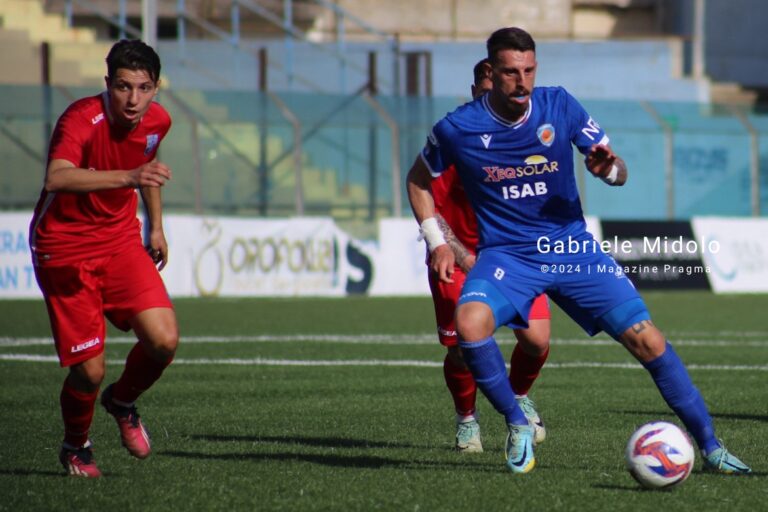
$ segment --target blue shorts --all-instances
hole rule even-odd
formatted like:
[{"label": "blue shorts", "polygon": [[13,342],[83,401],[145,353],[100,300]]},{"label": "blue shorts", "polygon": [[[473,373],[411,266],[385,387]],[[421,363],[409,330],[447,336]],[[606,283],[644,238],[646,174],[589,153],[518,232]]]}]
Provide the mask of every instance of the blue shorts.
[{"label": "blue shorts", "polygon": [[487,304],[493,311],[496,327],[507,324],[519,328],[526,328],[530,307],[535,297],[544,292],[590,335],[594,335],[604,330],[614,338],[639,321],[651,319],[648,311],[634,286],[611,256],[599,250],[565,254],[542,253],[512,249],[486,248],[481,253],[475,265],[467,276],[458,304],[477,301]]}]

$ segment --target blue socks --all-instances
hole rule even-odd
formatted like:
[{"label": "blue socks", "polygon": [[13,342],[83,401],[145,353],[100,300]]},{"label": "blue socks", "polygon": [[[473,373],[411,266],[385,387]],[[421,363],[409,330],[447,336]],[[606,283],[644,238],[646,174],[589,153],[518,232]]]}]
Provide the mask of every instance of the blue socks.
[{"label": "blue socks", "polygon": [[700,449],[706,454],[720,446],[714,435],[713,423],[706,406],[700,393],[693,384],[682,362],[668,341],[665,352],[652,361],[642,364],[650,373],[662,396],[671,409],[675,412],[695,440]]},{"label": "blue socks", "polygon": [[479,388],[498,412],[505,416],[506,424],[527,425],[528,422],[522,410],[518,405],[508,377],[504,359],[494,338],[490,337],[474,342],[467,342],[462,340],[458,343],[462,350],[464,360],[469,368]]}]

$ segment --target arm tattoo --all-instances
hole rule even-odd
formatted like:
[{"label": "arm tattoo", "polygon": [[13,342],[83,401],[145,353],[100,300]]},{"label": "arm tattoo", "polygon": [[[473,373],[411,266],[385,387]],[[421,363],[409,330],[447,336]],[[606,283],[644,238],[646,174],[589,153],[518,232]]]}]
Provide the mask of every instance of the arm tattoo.
[{"label": "arm tattoo", "polygon": [[457,264],[461,265],[465,258],[471,254],[467,248],[458,240],[455,234],[442,216],[436,213],[435,216],[443,233],[446,241],[449,246],[454,253]]}]

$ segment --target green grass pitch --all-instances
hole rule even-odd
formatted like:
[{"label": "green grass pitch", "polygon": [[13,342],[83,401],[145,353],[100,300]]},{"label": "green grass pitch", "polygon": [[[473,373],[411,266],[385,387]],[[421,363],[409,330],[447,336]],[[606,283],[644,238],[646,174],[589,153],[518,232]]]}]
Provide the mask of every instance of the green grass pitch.
[{"label": "green grass pitch", "polygon": [[[38,301],[0,301],[0,510],[227,510],[493,511],[502,510],[597,510],[764,510],[768,489],[768,295],[716,295],[698,292],[644,293],[656,323],[673,342],[710,407],[719,437],[756,472],[747,478],[702,474],[700,457],[688,482],[669,492],[641,490],[624,469],[623,448],[635,427],[659,418],[680,424],[663,402],[650,379],[626,351],[603,335],[589,339],[556,307],[553,312],[553,344],[549,361],[531,392],[548,427],[548,440],[536,450],[537,466],[531,474],[514,476],[505,469],[503,457],[504,424],[483,396],[478,398],[485,453],[473,455],[453,453],[454,416],[440,367],[445,350],[436,342],[432,304],[428,298],[266,299],[176,299],[183,339],[176,360],[160,382],[139,400],[139,410],[153,436],[154,453],[146,461],[133,460],[121,446],[114,421],[98,408],[91,433],[97,462],[106,476],[97,482],[65,477],[57,459],[62,433],[57,398],[65,373],[55,361],[44,304]],[[111,329],[107,341],[108,383],[117,378],[132,339]],[[514,344],[510,331],[501,330],[498,337],[506,358]]]}]

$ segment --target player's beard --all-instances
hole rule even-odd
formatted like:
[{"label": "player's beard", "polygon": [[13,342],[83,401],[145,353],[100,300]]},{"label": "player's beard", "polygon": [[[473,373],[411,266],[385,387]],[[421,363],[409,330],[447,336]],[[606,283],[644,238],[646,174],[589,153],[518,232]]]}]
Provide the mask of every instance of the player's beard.
[{"label": "player's beard", "polygon": [[513,97],[521,96],[517,93],[509,96],[506,103],[507,109],[506,117],[511,121],[517,121],[523,117],[529,107],[530,98],[529,95],[525,102],[514,101]]},{"label": "player's beard", "polygon": [[[496,112],[499,115],[509,122],[515,123],[524,116],[528,108],[531,96],[518,90],[513,93],[505,93],[500,90],[492,90],[490,94],[490,100],[491,106]],[[526,96],[526,100],[522,102],[513,99],[522,96]]]},{"label": "player's beard", "polygon": [[509,106],[511,120],[516,121],[523,117],[528,108],[528,102],[525,103],[511,102]]}]

